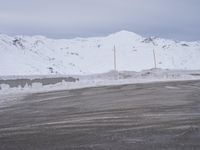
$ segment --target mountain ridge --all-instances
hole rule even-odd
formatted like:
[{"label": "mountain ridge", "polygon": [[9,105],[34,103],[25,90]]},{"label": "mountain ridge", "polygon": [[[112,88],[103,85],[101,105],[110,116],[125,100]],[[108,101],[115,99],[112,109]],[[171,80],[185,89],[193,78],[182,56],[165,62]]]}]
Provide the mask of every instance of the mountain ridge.
[{"label": "mountain ridge", "polygon": [[109,71],[113,69],[113,47],[116,46],[117,64],[117,69],[120,71],[141,71],[139,70],[154,68],[154,64],[153,51],[155,51],[156,57],[156,63],[158,68],[169,69],[194,70],[200,70],[200,64],[200,43],[199,41],[189,42],[181,41],[179,42],[168,39],[164,39],[155,37],[143,37],[130,31],[122,30],[122,31],[114,33],[104,37],[77,38],[71,39],[50,39],[44,36],[26,36],[20,35],[12,37],[4,34],[0,34],[0,75],[37,75],[60,74],[86,74],[101,73]]}]

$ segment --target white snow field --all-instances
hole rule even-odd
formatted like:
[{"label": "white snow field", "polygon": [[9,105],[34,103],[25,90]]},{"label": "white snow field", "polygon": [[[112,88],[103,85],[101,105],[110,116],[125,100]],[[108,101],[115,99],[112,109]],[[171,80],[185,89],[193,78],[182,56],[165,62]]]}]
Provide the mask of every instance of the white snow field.
[{"label": "white snow field", "polygon": [[[139,83],[149,82],[179,80],[193,80],[200,79],[200,41],[192,42],[178,42],[171,40],[152,37],[146,38],[131,32],[125,31],[121,31],[104,37],[88,38],[62,39],[51,39],[41,36],[17,36],[13,37],[2,34],[0,34],[0,81],[6,80],[29,79],[38,79],[68,77],[78,78],[78,82],[60,82],[43,86],[41,83],[35,83],[30,86],[28,84],[24,87],[19,86],[12,88],[9,85],[0,83],[0,103],[3,105],[18,100],[11,97],[24,97],[28,93],[49,91],[54,90],[71,89],[98,86]],[[117,71],[110,71],[114,69],[114,45],[116,49]],[[158,69],[150,69],[155,67],[155,62]],[[154,52],[155,52],[156,61],[154,61]]]},{"label": "white snow field", "polygon": [[62,39],[51,39],[41,36],[19,36],[11,37],[0,33],[0,76],[15,75],[48,75],[52,74],[65,75],[70,75],[74,74],[79,75],[84,75],[108,72],[108,71],[113,70],[113,49],[115,44],[116,49],[117,65],[117,71],[140,71],[146,69],[154,68],[154,60],[153,49],[155,52],[157,68],[183,70],[200,70],[200,42],[177,42],[172,40],[156,38],[155,37],[145,38],[132,32],[125,31],[121,31],[104,37],[88,38]]}]

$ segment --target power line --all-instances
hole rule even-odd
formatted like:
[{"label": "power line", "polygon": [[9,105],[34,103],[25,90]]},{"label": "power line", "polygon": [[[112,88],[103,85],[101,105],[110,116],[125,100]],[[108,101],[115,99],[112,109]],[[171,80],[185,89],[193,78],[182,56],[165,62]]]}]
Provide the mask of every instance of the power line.
[{"label": "power line", "polygon": [[154,48],[153,50],[154,62],[154,67],[157,68],[156,56]]},{"label": "power line", "polygon": [[114,70],[116,71],[117,70],[116,61],[117,61],[116,58],[116,49],[114,44],[114,51],[113,49],[114,53]]}]

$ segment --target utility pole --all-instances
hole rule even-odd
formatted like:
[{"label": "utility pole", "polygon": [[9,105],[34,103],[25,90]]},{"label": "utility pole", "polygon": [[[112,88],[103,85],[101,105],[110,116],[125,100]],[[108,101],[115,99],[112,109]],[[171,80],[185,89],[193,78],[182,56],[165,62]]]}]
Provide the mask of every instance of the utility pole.
[{"label": "utility pole", "polygon": [[154,62],[154,66],[156,70],[157,67],[156,56],[154,48],[153,50]]},{"label": "utility pole", "polygon": [[116,49],[114,44],[114,51],[113,49],[114,53],[114,70],[116,71],[117,70],[116,61]]}]

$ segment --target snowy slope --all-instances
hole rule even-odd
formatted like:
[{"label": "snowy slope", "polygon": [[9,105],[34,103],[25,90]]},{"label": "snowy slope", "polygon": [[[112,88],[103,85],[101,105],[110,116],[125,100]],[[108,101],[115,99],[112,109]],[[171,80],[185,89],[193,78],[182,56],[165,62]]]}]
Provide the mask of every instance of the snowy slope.
[{"label": "snowy slope", "polygon": [[139,71],[145,69],[149,69],[154,67],[153,54],[153,49],[155,50],[157,67],[160,68],[189,70],[196,70],[200,69],[200,42],[178,42],[171,40],[162,39],[153,37],[149,38],[145,38],[132,32],[125,31],[121,31],[105,37],[93,38],[60,39],[59,40],[51,39],[41,36],[35,36],[31,37],[27,36],[21,36],[11,37],[0,33],[0,75],[36,75],[59,74],[86,74],[101,73],[109,71],[113,69],[113,48],[115,44],[117,55],[117,69],[121,71]]}]

